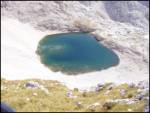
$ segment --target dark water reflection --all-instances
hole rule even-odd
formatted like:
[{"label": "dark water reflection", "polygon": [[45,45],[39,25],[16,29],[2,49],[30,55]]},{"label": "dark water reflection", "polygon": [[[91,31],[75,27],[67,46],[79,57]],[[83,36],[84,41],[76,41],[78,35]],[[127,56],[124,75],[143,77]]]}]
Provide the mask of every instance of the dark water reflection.
[{"label": "dark water reflection", "polygon": [[119,63],[119,59],[117,55],[111,50],[105,47],[101,44],[96,41],[95,38],[87,33],[63,33],[61,34],[49,35],[44,37],[39,43],[36,53],[39,55],[42,63],[49,68],[54,71],[62,71],[63,73],[70,74],[75,74],[83,73],[105,69],[118,64]]}]

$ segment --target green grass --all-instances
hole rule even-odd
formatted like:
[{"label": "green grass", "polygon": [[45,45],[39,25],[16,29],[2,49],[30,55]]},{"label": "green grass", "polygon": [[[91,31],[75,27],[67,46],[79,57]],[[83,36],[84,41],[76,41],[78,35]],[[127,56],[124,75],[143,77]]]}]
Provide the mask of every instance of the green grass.
[{"label": "green grass", "polygon": [[[67,97],[66,94],[69,90],[68,88],[56,81],[46,80],[31,80],[37,82],[42,85],[43,85],[48,89],[50,93],[48,94],[47,94],[43,91],[39,89],[29,89],[24,87],[24,86],[29,80],[23,80],[17,81],[19,80],[11,81],[1,79],[1,101],[6,103],[15,109],[16,111],[21,112],[25,111],[26,112],[35,112],[40,111],[38,112],[51,111],[57,112],[64,111],[62,112],[69,111],[83,111],[88,112],[93,111],[106,112],[108,111],[113,112],[122,111],[127,112],[129,108],[133,111],[140,111],[142,112],[144,110],[145,102],[142,100],[130,105],[126,104],[113,103],[112,107],[109,109],[105,109],[103,105],[110,99],[121,99],[120,92],[119,94],[120,89],[124,89],[127,90],[126,94],[123,98],[133,98],[137,93],[137,88],[129,88],[128,84],[124,84],[117,86],[115,86],[108,94],[104,94],[106,93],[108,84],[106,84],[104,88],[101,91],[97,92],[87,92],[83,94],[83,93],[76,90],[72,90],[74,96],[75,95],[79,97],[72,99]],[[97,102],[101,104],[100,105],[93,107],[87,107]],[[78,107],[75,102],[82,102],[82,106]],[[34,96],[33,93],[37,93],[37,96]],[[149,95],[148,92],[147,95]]]}]

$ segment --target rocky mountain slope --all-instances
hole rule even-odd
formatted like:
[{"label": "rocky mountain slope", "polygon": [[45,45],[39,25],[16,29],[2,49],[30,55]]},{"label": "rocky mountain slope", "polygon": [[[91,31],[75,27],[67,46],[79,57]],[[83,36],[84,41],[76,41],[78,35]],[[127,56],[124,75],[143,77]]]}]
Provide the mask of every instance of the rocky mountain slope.
[{"label": "rocky mountain slope", "polygon": [[134,26],[142,28],[147,31],[148,30],[149,16],[149,7],[148,5],[149,1],[121,1],[123,2],[117,1],[67,1],[69,2],[61,1],[44,1],[46,2],[40,1],[28,1],[24,2],[20,1],[12,1],[14,2],[8,1],[2,1],[1,4],[2,9],[2,13],[3,15],[7,15],[9,17],[13,17],[17,18],[21,21],[30,23],[39,29],[45,30],[49,29],[50,30],[67,30],[74,29],[75,26],[73,25],[75,20],[78,20],[83,21],[87,19],[88,19],[95,22],[96,24],[100,25],[105,23],[109,25],[111,20],[117,21],[118,22],[129,23]]}]

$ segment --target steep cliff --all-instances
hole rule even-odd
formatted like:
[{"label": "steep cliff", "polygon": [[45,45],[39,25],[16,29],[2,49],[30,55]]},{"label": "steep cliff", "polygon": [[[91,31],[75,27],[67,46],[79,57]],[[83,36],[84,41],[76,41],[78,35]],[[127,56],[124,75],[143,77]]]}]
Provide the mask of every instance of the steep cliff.
[{"label": "steep cliff", "polygon": [[123,2],[117,1],[87,1],[67,1],[69,2],[61,1],[32,1],[28,1],[24,2],[20,1],[12,1],[14,2],[8,1],[2,1],[1,4],[2,10],[2,14],[6,16],[11,17],[17,18],[21,21],[30,23],[36,27],[37,28],[43,30],[48,30],[46,29],[52,30],[56,30],[56,29],[68,31],[69,30],[75,29],[74,22],[74,21],[78,20],[83,21],[88,20],[86,19],[93,21],[97,24],[100,25],[105,23],[109,25],[111,20],[117,21],[120,22],[129,23],[134,26],[142,28],[147,31],[148,30],[149,14],[149,10],[148,1],[142,1],[144,2],[136,1],[121,1]]}]

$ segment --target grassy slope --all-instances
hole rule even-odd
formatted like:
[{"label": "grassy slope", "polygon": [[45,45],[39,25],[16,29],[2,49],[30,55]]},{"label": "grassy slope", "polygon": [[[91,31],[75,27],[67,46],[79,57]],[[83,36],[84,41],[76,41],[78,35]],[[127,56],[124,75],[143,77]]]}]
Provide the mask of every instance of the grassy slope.
[{"label": "grassy slope", "polygon": [[[12,107],[16,109],[16,111],[31,111],[29,112],[36,111],[107,111],[127,111],[132,108],[132,111],[142,111],[144,110],[145,102],[142,100],[137,102],[133,104],[115,104],[109,109],[104,108],[103,106],[106,102],[109,99],[113,99],[130,98],[134,97],[137,93],[137,88],[129,88],[127,84],[123,84],[115,87],[111,90],[109,94],[104,93],[108,90],[105,88],[99,92],[90,92],[84,93],[73,90],[73,94],[78,96],[77,98],[73,99],[67,97],[66,94],[69,90],[64,86],[60,84],[56,81],[44,80],[33,80],[31,81],[36,81],[41,84],[45,86],[49,90],[50,94],[47,94],[43,91],[39,89],[29,89],[24,87],[24,85],[28,80],[14,81],[10,81],[2,79],[1,88],[1,101],[6,103]],[[120,89],[127,89],[127,94],[123,97],[121,97],[119,93]],[[87,106],[91,105],[97,102],[101,104],[93,108]],[[82,106],[80,107],[75,104],[77,102],[82,102]],[[37,96],[34,96],[33,93],[37,93]],[[104,85],[107,86],[107,85],[108,84]]]}]

